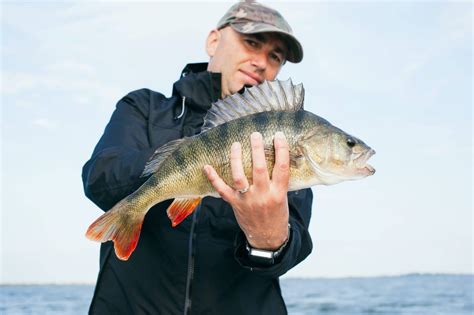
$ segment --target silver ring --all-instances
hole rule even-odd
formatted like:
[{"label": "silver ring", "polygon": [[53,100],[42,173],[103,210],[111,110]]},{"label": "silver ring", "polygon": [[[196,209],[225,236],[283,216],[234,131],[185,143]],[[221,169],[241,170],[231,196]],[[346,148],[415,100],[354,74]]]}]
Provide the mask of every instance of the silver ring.
[{"label": "silver ring", "polygon": [[246,193],[249,189],[250,186],[247,186],[247,187],[241,190],[238,190],[238,192],[242,194]]}]

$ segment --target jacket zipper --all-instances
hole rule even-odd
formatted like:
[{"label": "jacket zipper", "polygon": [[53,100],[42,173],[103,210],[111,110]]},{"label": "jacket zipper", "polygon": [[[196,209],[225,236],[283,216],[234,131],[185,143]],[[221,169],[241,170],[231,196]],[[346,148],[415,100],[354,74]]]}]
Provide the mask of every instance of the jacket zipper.
[{"label": "jacket zipper", "polygon": [[198,216],[201,208],[201,203],[199,203],[195,210],[193,214],[189,241],[188,246],[188,265],[186,283],[186,291],[184,309],[184,315],[188,315],[190,312],[192,304],[191,294],[192,292],[192,283],[194,275],[195,252],[196,234],[195,228],[197,224],[198,220]]}]

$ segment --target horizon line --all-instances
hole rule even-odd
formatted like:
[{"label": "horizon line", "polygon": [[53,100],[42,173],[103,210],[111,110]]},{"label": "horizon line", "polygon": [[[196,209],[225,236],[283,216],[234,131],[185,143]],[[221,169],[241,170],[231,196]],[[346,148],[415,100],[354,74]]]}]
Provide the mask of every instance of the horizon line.
[{"label": "horizon line", "polygon": [[[291,280],[332,280],[355,279],[387,278],[409,277],[418,276],[469,276],[474,277],[474,272],[468,273],[421,273],[415,272],[413,273],[408,273],[392,275],[359,276],[332,276],[298,277],[294,276],[290,277],[280,277],[280,280],[284,281]],[[67,281],[63,282],[0,282],[0,286],[52,286],[56,285],[61,286],[61,285],[68,286],[66,285],[75,286],[86,286],[95,285],[97,282],[70,282]]]}]

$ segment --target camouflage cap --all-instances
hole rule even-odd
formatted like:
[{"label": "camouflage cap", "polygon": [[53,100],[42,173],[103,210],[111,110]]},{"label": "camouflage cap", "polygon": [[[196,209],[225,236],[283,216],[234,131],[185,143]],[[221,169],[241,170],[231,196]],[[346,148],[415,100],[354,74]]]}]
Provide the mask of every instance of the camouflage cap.
[{"label": "camouflage cap", "polygon": [[217,24],[217,28],[220,29],[228,25],[229,25],[237,32],[245,34],[251,34],[267,32],[274,32],[282,34],[286,40],[288,47],[288,54],[286,58],[289,62],[297,63],[301,61],[303,57],[303,51],[302,46],[293,34],[291,27],[279,12],[254,1],[245,0],[233,5],[226,13]]}]

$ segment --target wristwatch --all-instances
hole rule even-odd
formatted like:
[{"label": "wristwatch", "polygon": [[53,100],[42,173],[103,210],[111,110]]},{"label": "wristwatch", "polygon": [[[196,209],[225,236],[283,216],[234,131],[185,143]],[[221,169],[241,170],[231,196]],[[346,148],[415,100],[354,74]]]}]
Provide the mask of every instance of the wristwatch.
[{"label": "wristwatch", "polygon": [[246,248],[248,255],[249,260],[256,263],[267,265],[274,265],[275,261],[281,254],[287,245],[289,241],[291,233],[291,226],[292,225],[288,224],[288,237],[284,243],[277,250],[273,251],[258,249],[252,248],[248,242],[246,242]]}]

